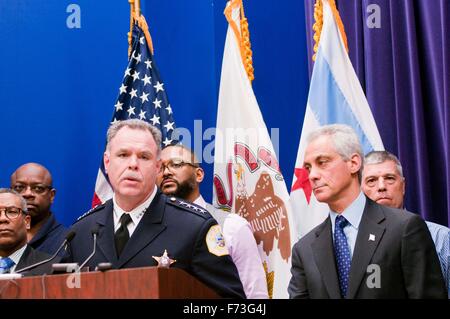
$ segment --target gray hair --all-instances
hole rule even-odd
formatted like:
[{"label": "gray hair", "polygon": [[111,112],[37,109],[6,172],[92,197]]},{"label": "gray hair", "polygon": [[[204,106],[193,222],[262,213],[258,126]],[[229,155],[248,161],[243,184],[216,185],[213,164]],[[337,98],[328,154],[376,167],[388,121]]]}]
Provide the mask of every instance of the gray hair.
[{"label": "gray hair", "polygon": [[359,141],[358,137],[353,129],[349,126],[341,124],[334,124],[330,125],[323,126],[310,133],[307,139],[308,144],[321,136],[330,136],[334,147],[344,160],[350,160],[352,154],[356,153],[360,155],[361,159],[363,158],[363,154],[361,145]]},{"label": "gray hair", "polygon": [[5,193],[13,194],[13,195],[17,196],[20,200],[22,208],[21,208],[24,213],[26,214],[27,212],[27,203],[23,196],[19,194],[19,193],[12,189],[8,188],[0,188],[0,194]]},{"label": "gray hair", "polygon": [[364,158],[361,145],[358,137],[354,130],[350,126],[341,124],[333,124],[329,125],[323,126],[311,132],[307,138],[307,144],[322,136],[329,136],[334,147],[337,153],[346,161],[350,160],[352,155],[356,153],[360,156],[361,160],[361,167],[358,173],[358,177],[361,182],[361,178],[363,166],[362,160]]},{"label": "gray hair", "polygon": [[116,136],[119,130],[125,127],[129,127],[130,129],[134,129],[145,130],[149,131],[152,135],[157,147],[157,155],[159,156],[161,150],[161,146],[162,136],[161,132],[158,128],[154,126],[149,123],[139,119],[127,119],[129,120],[117,121],[111,124],[107,132],[107,142],[106,149],[109,150],[110,143],[112,139]]},{"label": "gray hair", "polygon": [[376,164],[380,164],[385,162],[387,161],[391,161],[395,163],[399,174],[401,177],[405,177],[403,175],[403,171],[402,166],[398,158],[393,154],[387,151],[372,151],[365,155],[364,160],[364,165]]}]

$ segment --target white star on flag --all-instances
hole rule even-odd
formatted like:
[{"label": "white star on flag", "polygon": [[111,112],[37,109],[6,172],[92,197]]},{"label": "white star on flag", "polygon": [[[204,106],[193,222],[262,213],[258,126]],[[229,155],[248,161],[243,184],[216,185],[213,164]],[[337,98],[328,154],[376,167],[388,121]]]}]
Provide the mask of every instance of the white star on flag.
[{"label": "white star on flag", "polygon": [[152,68],[152,64],[151,66],[152,60],[151,62],[148,58],[144,63],[145,63],[147,68],[150,69]]},{"label": "white star on flag", "polygon": [[163,142],[164,146],[167,146],[171,144],[172,142],[172,140],[167,138],[167,136]]},{"label": "white star on flag", "polygon": [[137,90],[136,89],[132,89],[130,93],[129,92],[130,96],[130,99],[134,98],[132,97],[137,97]]},{"label": "white star on flag", "polygon": [[144,86],[148,84],[151,84],[151,77],[149,77],[146,73],[143,79],[140,79],[144,82]]},{"label": "white star on flag", "polygon": [[145,115],[146,111],[141,110],[139,116],[139,117],[141,120],[145,120]]},{"label": "white star on flag", "polygon": [[127,86],[126,86],[123,84],[122,84],[119,90],[120,90],[120,93],[118,94],[126,93]]},{"label": "white star on flag", "polygon": [[141,94],[140,98],[143,104],[145,101],[148,101],[148,97],[149,93],[142,92],[142,96]]},{"label": "white star on flag", "polygon": [[152,118],[149,120],[151,121],[153,125],[160,124],[160,117],[158,117],[155,113]]},{"label": "white star on flag", "polygon": [[174,128],[173,125],[174,127],[174,122],[172,122],[168,121],[164,126],[168,132],[171,130],[175,129]]},{"label": "white star on flag", "polygon": [[137,81],[135,80],[139,79],[139,74],[140,72],[135,71],[135,72],[132,77],[133,77],[133,81]]},{"label": "white star on flag", "polygon": [[135,115],[135,110],[134,112],[135,108],[136,107],[132,107],[131,104],[127,111],[129,114],[129,116],[134,115]]},{"label": "white star on flag", "polygon": [[117,101],[115,105],[116,112],[117,112],[123,109],[122,107],[123,105],[124,104],[119,101]]},{"label": "white star on flag", "polygon": [[161,108],[161,104],[162,100],[158,100],[158,98],[155,98],[155,101],[154,99],[153,103],[155,106],[155,108]]},{"label": "white star on flag", "polygon": [[164,83],[162,83],[158,81],[157,80],[157,84],[153,87],[156,89],[156,93],[158,93],[160,91],[164,91],[163,87]]}]

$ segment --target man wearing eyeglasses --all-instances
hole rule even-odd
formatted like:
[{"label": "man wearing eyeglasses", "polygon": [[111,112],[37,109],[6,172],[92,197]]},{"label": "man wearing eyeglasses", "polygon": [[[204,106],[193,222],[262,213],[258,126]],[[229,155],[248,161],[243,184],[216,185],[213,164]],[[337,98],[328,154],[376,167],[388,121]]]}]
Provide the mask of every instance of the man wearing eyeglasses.
[{"label": "man wearing eyeglasses", "polygon": [[227,249],[237,268],[247,298],[252,299],[263,299],[268,298],[268,293],[266,277],[255,239],[249,223],[242,217],[236,214],[226,213],[215,208],[211,205],[206,203],[200,193],[199,186],[204,177],[204,172],[199,163],[194,153],[189,149],[181,145],[173,145],[164,148],[161,152],[161,169],[156,181],[163,193],[181,198],[194,203],[206,209],[218,222],[221,228]]},{"label": "man wearing eyeglasses", "polygon": [[[379,204],[395,208],[404,209],[405,181],[401,164],[396,156],[386,151],[372,151],[365,156],[362,177],[362,189],[368,197]],[[446,283],[449,299],[450,297],[450,228],[434,223],[426,221],[429,230],[436,248],[444,278]]]},{"label": "man wearing eyeglasses", "polygon": [[[30,227],[31,216],[27,214],[27,203],[20,194],[10,189],[0,188],[0,274],[10,273],[17,271],[33,264],[34,264],[51,257],[45,253],[35,250],[29,245],[27,245],[27,231]],[[48,262],[34,268],[23,275],[41,275],[45,273],[50,273],[51,269],[51,262]]]},{"label": "man wearing eyeglasses", "polygon": [[49,171],[42,165],[35,163],[28,163],[19,167],[11,176],[11,188],[23,196],[27,202],[28,213],[31,218],[31,222],[30,227],[27,233],[28,244],[35,249],[53,255],[63,241],[68,230],[60,223],[56,220],[55,216],[51,211],[51,206],[55,198],[56,190],[52,185],[52,177]]}]

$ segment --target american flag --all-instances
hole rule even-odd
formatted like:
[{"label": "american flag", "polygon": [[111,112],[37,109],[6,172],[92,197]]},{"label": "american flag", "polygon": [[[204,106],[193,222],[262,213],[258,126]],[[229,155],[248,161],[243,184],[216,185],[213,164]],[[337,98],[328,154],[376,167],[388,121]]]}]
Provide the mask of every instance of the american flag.
[{"label": "american flag", "polygon": [[[135,24],[132,33],[132,50],[122,83],[120,87],[111,123],[122,120],[137,118],[148,122],[159,128],[162,134],[162,147],[177,143],[172,138],[172,134],[175,129],[175,122],[173,118],[173,113],[167,97],[163,82],[160,76],[147,42],[144,32],[139,26]],[[93,207],[104,202],[112,197],[113,193],[106,174],[103,162],[102,160],[98,173],[95,188],[94,198],[92,203]]]}]

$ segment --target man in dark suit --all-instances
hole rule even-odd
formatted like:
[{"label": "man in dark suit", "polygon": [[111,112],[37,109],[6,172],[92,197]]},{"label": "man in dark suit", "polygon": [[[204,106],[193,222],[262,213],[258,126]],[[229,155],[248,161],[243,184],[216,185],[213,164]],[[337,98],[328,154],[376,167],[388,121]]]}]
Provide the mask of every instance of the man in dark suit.
[{"label": "man in dark suit", "polygon": [[87,264],[92,269],[101,262],[110,262],[114,268],[128,268],[148,266],[157,266],[164,254],[174,262],[170,266],[181,268],[192,274],[223,297],[245,297],[238,273],[223,243],[223,237],[216,222],[207,211],[193,204],[162,194],[155,185],[156,176],[160,170],[160,152],[161,134],[158,129],[143,121],[134,119],[113,123],[108,131],[107,146],[104,155],[104,163],[114,194],[112,199],[94,209],[85,216],[81,217],[73,226],[76,235],[70,246],[70,254],[69,261],[82,262],[91,254],[93,238],[92,232],[98,231],[97,251]]},{"label": "man in dark suit", "polygon": [[362,152],[358,137],[350,127],[343,125],[329,125],[318,129],[309,135],[304,161],[304,168],[308,170],[311,184],[314,194],[318,201],[328,204],[330,211],[329,217],[325,221],[299,240],[293,248],[292,267],[292,277],[288,289],[291,298],[447,298],[446,291],[436,252],[425,222],[417,215],[409,213],[399,214],[397,210],[377,204],[364,196],[360,188],[362,160]]},{"label": "man in dark suit", "polygon": [[28,244],[35,249],[50,254],[54,254],[64,240],[68,230],[62,224],[57,221],[55,216],[51,211],[51,206],[54,200],[56,194],[56,190],[53,186],[51,173],[43,166],[36,163],[28,163],[19,167],[11,176],[11,188],[23,196],[27,203],[27,207],[31,220],[30,228],[27,233]]},{"label": "man in dark suit", "polygon": [[[27,213],[27,203],[18,193],[10,189],[1,188],[0,191],[0,273],[11,273],[15,272],[49,258],[51,256],[33,249],[31,246],[27,245],[27,230],[30,226],[30,217]],[[51,272],[51,262],[47,262],[39,266],[35,267],[24,273],[24,275],[39,275],[46,274]],[[53,262],[58,261],[57,257]]]}]

